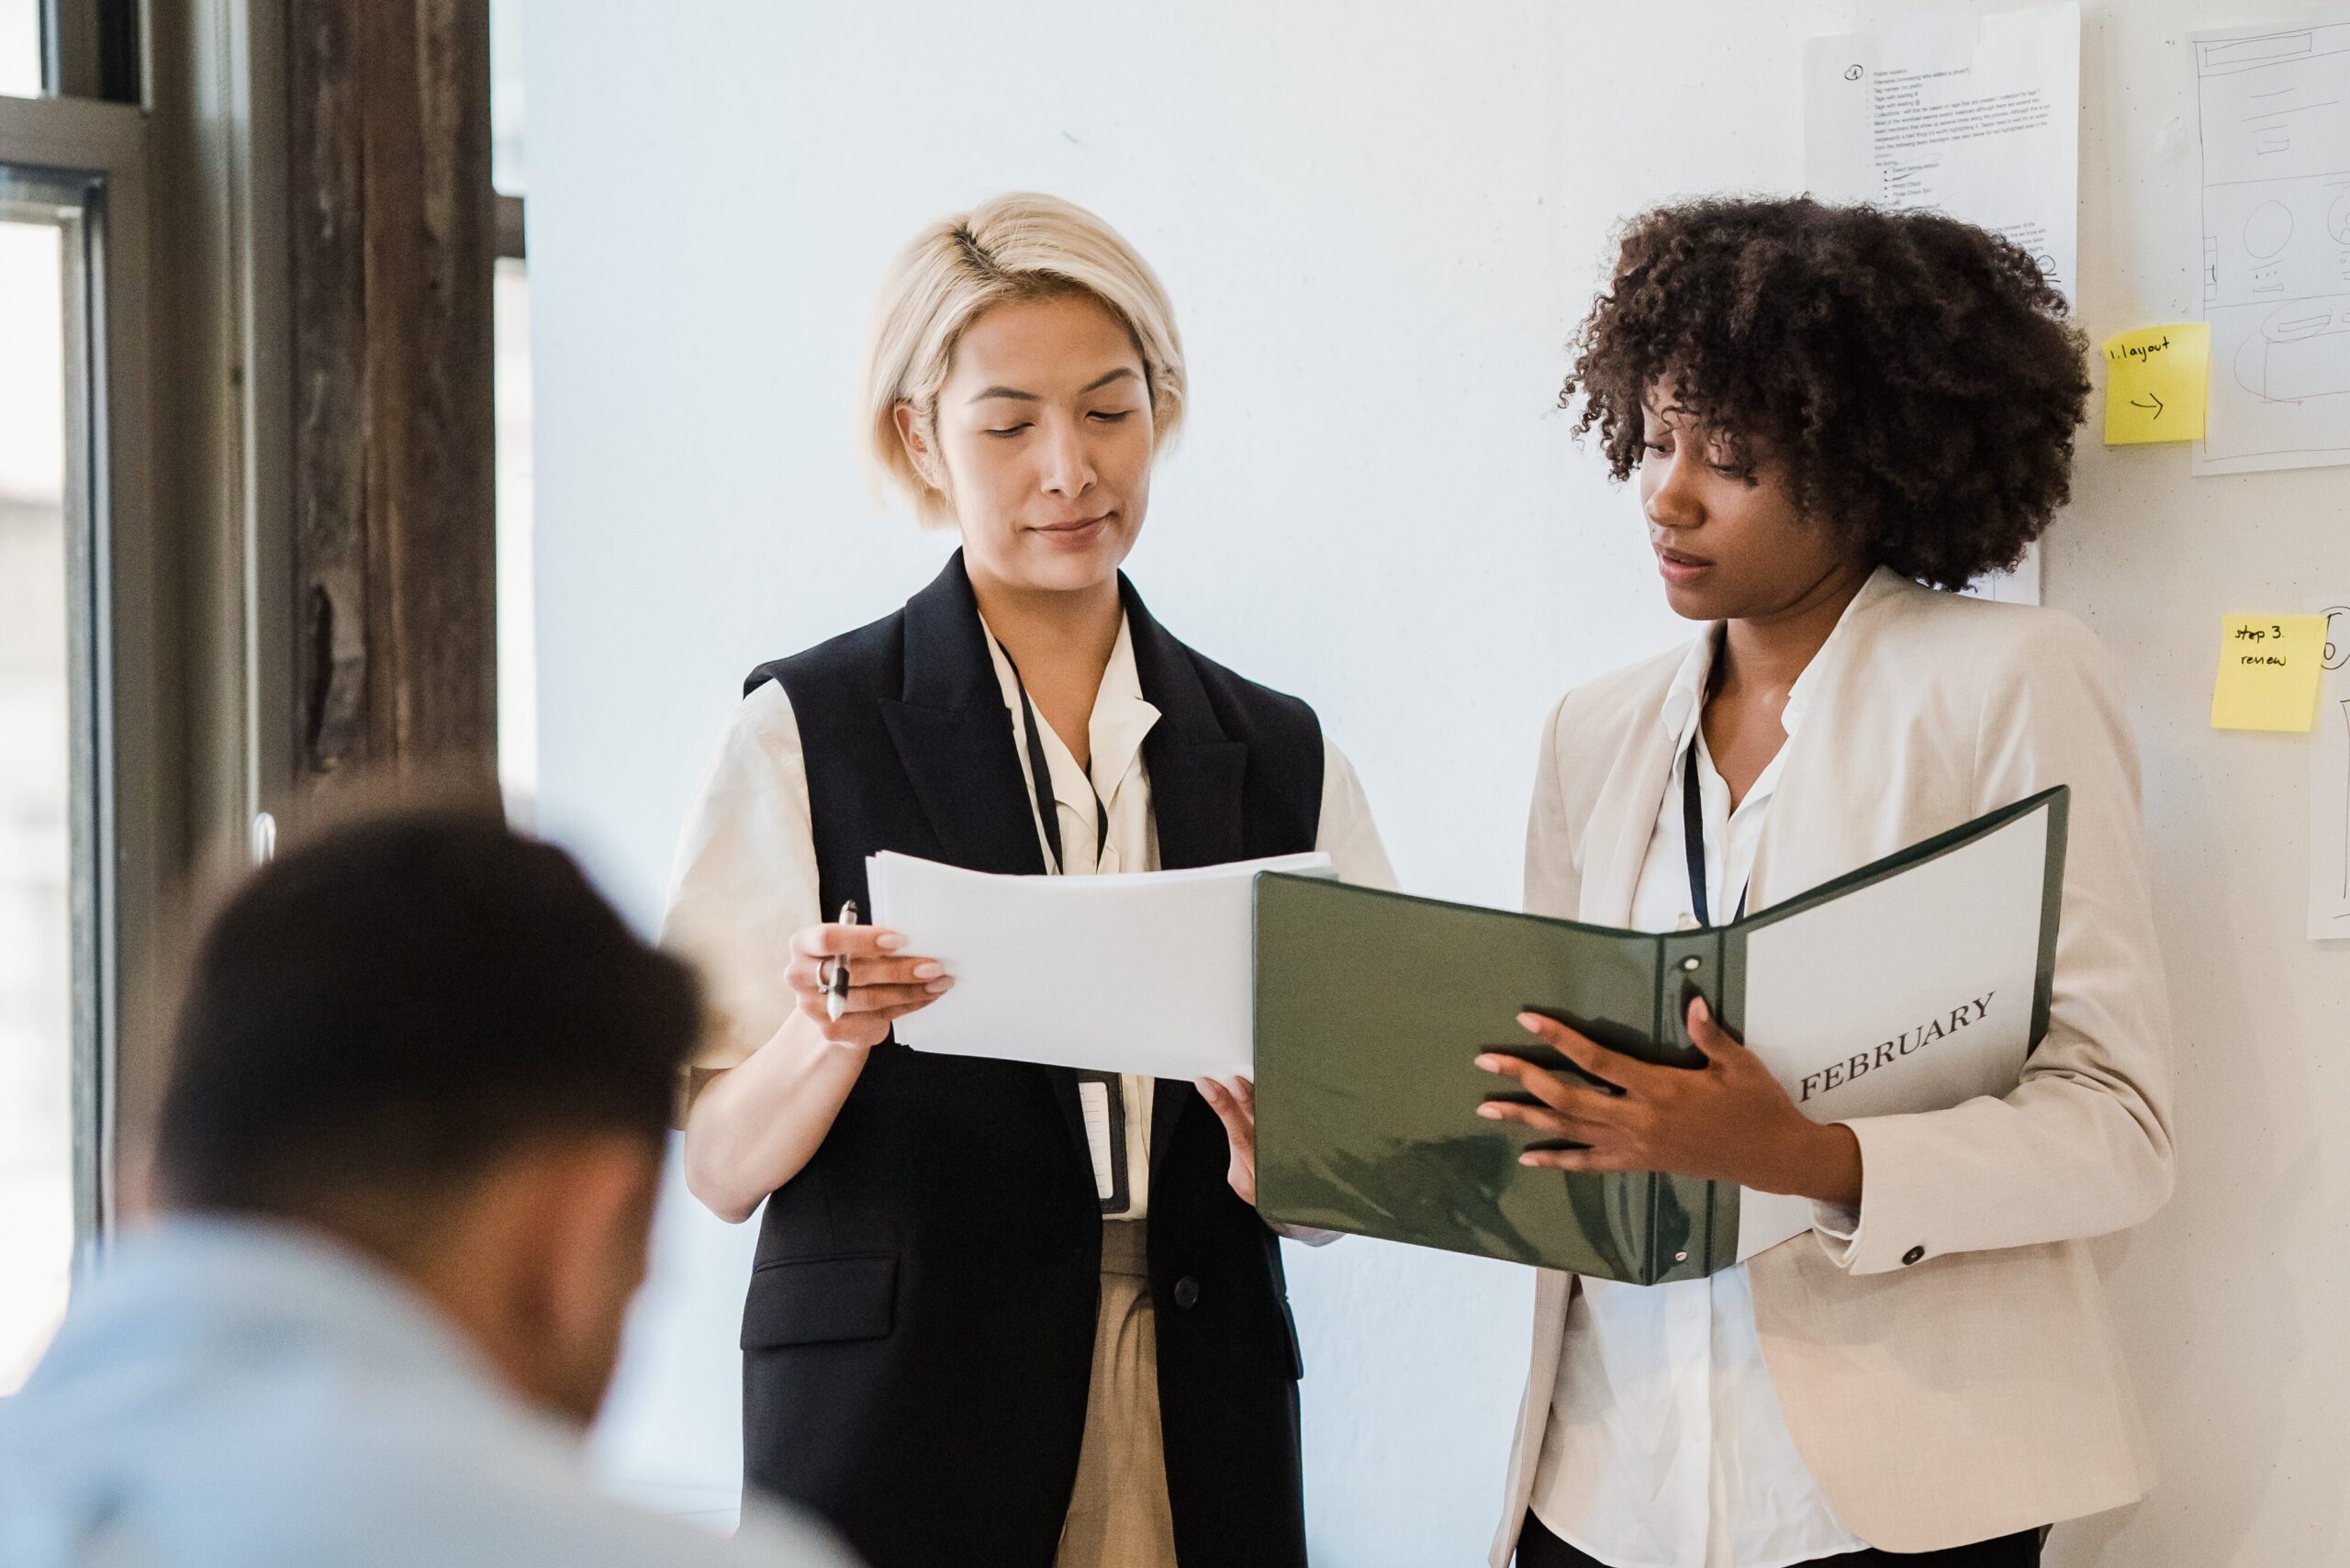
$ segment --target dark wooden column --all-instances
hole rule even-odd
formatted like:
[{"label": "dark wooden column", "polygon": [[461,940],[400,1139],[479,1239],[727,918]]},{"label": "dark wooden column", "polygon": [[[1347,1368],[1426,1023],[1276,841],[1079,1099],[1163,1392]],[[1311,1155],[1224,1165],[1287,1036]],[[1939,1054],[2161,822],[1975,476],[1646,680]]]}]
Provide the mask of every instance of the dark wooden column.
[{"label": "dark wooden column", "polygon": [[495,500],[492,301],[496,234],[490,178],[488,0],[285,0],[289,234],[294,416],[291,464],[295,534],[295,780],[298,792],[335,795],[385,771],[495,784]]}]

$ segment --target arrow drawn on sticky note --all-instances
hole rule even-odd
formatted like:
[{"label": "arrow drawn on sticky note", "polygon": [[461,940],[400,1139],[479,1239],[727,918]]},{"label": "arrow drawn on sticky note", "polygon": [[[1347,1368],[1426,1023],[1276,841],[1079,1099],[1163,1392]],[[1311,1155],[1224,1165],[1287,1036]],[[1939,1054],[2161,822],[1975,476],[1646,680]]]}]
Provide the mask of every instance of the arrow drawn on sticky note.
[{"label": "arrow drawn on sticky note", "polygon": [[2209,323],[2192,322],[2143,328],[2117,335],[2103,344],[2108,371],[2104,437],[2109,445],[2194,440],[2204,433],[2209,368]]}]

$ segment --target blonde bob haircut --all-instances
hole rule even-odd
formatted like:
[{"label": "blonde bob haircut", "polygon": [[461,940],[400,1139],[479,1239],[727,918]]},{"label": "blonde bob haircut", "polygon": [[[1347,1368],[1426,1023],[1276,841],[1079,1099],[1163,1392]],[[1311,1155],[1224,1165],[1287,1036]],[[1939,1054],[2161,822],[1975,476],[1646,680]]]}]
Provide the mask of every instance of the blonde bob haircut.
[{"label": "blonde bob haircut", "polygon": [[1002,304],[1072,296],[1090,297],[1107,308],[1127,329],[1143,360],[1158,445],[1163,451],[1177,433],[1184,405],[1183,355],[1169,301],[1154,271],[1117,232],[1091,212],[1053,196],[1013,192],[929,224],[897,255],[885,276],[871,325],[858,399],[866,468],[877,487],[902,490],[924,526],[947,526],[953,521],[949,498],[924,480],[907,454],[894,420],[897,404],[911,404],[918,428],[928,437],[935,431],[936,404],[960,336],[981,312]]}]

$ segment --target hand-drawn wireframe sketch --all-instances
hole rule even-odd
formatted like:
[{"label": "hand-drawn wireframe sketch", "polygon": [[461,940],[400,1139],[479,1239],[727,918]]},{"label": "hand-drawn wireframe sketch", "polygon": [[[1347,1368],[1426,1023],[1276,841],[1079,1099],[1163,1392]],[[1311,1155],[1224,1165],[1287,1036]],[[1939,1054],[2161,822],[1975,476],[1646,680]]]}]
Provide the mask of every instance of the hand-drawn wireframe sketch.
[{"label": "hand-drawn wireframe sketch", "polygon": [[2350,293],[2328,298],[2298,301],[2272,311],[2239,346],[2232,369],[2239,386],[2263,401],[2289,401],[2350,394]]},{"label": "hand-drawn wireframe sketch", "polygon": [[2192,35],[2199,110],[2204,316],[2210,324],[2212,376],[2205,440],[2195,447],[2193,472],[2202,475],[2350,463],[2350,20],[2290,28],[2235,29]]},{"label": "hand-drawn wireframe sketch", "polygon": [[2310,879],[2307,933],[2311,940],[2350,939],[2350,596],[2328,605],[2324,685],[2310,756]]},{"label": "hand-drawn wireframe sketch", "polygon": [[[2338,897],[2350,903],[2350,787],[2343,790],[2343,803],[2337,814],[2343,822],[2343,878]],[[2350,742],[2350,695],[2337,700],[2333,708],[2343,723],[2343,738]]]}]

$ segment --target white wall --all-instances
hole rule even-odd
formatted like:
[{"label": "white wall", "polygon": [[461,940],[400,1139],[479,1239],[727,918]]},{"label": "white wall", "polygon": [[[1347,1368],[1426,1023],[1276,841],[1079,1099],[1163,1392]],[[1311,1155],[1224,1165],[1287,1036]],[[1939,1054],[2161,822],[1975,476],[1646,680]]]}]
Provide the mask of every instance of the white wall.
[{"label": "white wall", "polygon": [[[1566,335],[1594,289],[1613,221],[1682,192],[1793,188],[1801,170],[1800,41],[1895,14],[1882,3],[1338,4],[782,6],[565,0],[532,13],[531,228],[536,383],[542,825],[582,846],[635,919],[655,919],[671,838],[746,668],[888,610],[929,577],[948,543],[867,507],[850,458],[850,390],[866,311],[885,257],[923,219],[1006,187],[1047,188],[1095,207],[1129,234],[1167,278],[1187,334],[1195,398],[1185,445],[1162,472],[1133,575],[1163,620],[1211,655],[1311,700],[1362,771],[1407,887],[1510,904],[1537,725],[1560,689],[1679,636],[1656,591],[1629,498],[1607,486],[1552,409]],[[2092,622],[2128,661],[2180,1026],[2183,1192],[2165,1215],[2105,1252],[2169,1479],[2143,1508],[2060,1531],[2053,1562],[2196,1567],[2350,1562],[2342,1503],[2350,1361],[2335,1330],[2349,1282],[2350,1163],[2326,1125],[2350,1100],[2338,1015],[2350,995],[2350,960],[2300,938],[2302,757],[2299,744],[2203,729],[2221,610],[2291,608],[2350,584],[2350,476],[2340,470],[2189,482],[2179,449],[2085,453],[2076,507],[2050,541],[2047,597]],[[1525,1349],[1528,1277],[1508,1267],[1356,1240],[1291,1260],[1306,1350],[1308,1499],[1318,1561],[1342,1567],[1474,1562],[1489,1529]],[[2188,311],[2194,260],[2183,26],[2259,17],[2249,5],[2092,4],[2085,50],[2083,312],[2093,334]],[[733,1477],[733,1332],[748,1244],[677,1195],[603,1449],[640,1490],[687,1499]]]}]

